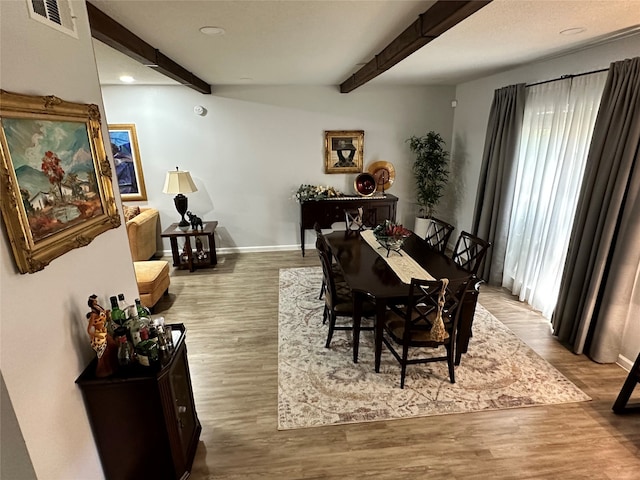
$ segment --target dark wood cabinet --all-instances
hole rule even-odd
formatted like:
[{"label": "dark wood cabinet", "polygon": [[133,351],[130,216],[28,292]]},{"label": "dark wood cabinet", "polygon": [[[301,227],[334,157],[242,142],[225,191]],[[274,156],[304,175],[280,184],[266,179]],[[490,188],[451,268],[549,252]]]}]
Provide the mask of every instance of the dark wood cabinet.
[{"label": "dark wood cabinet", "polygon": [[372,197],[348,196],[331,198],[319,200],[309,200],[300,204],[301,210],[300,229],[302,255],[305,255],[305,230],[313,228],[316,221],[323,228],[330,228],[333,223],[345,221],[344,210],[353,210],[363,207],[363,218],[367,224],[378,224],[387,219],[395,221],[398,198],[393,195],[386,194]]},{"label": "dark wood cabinet", "polygon": [[191,385],[185,340],[185,327],[181,324],[173,324],[174,351],[161,367],[152,370],[138,365],[125,372],[119,372],[109,377],[99,379],[95,375],[96,360],[92,361],[76,381],[82,392],[105,476],[109,480],[144,478],[159,480],[185,479],[189,476],[201,430],[201,426],[196,413]]}]

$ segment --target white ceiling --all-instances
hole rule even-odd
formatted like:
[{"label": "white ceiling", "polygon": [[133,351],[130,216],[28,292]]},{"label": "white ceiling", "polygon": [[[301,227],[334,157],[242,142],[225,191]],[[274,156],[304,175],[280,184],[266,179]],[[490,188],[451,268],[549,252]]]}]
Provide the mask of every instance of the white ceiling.
[{"label": "white ceiling", "polygon": [[[339,85],[379,52],[434,2],[406,0],[215,0],[196,1],[179,0],[90,0],[95,6],[191,72],[213,86],[245,84],[274,85]],[[495,0],[394,67],[369,83],[376,84],[456,84],[527,63],[583,48],[609,39],[640,32],[640,0]],[[94,40],[99,76],[102,84],[121,84],[119,77],[124,74],[132,75],[138,84],[175,84],[177,83]],[[222,36],[206,36],[199,32],[201,26],[223,27],[227,33]],[[562,30],[579,27],[586,29],[581,34],[561,35]]]}]

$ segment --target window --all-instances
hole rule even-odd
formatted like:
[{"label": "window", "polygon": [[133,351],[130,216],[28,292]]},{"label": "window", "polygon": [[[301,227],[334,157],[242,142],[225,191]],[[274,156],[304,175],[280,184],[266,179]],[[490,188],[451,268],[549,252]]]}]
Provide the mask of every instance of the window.
[{"label": "window", "polygon": [[511,213],[503,277],[503,285],[550,319],[556,304],[565,259],[590,142],[607,73],[603,72],[528,87],[517,165],[517,172],[513,206]]}]

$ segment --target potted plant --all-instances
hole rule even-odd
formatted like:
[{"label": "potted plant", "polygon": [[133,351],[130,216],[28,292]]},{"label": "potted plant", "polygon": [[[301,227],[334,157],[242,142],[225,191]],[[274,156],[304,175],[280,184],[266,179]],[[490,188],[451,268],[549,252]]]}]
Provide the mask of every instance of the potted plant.
[{"label": "potted plant", "polygon": [[424,238],[428,224],[427,219],[432,216],[441,197],[449,175],[448,164],[449,153],[443,148],[445,143],[442,137],[434,131],[430,131],[423,137],[411,136],[408,140],[410,149],[416,156],[412,169],[416,185],[416,197],[418,208],[418,214],[414,228],[416,234]]}]

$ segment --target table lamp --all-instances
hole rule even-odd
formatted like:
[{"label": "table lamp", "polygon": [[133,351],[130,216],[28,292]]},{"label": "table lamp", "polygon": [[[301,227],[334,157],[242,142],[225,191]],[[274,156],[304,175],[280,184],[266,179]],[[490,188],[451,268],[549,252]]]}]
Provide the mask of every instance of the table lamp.
[{"label": "table lamp", "polygon": [[180,229],[187,229],[190,224],[184,217],[184,216],[188,209],[188,198],[183,194],[188,193],[196,192],[197,188],[194,183],[189,172],[187,171],[179,171],[177,166],[175,171],[168,171],[165,180],[163,191],[163,193],[173,194],[173,193],[177,194],[174,198],[174,202],[177,210],[181,216],[181,220],[178,225]]}]

